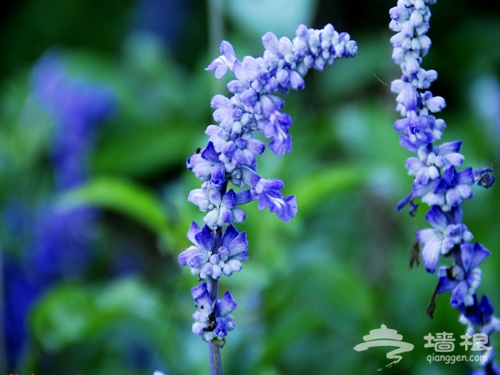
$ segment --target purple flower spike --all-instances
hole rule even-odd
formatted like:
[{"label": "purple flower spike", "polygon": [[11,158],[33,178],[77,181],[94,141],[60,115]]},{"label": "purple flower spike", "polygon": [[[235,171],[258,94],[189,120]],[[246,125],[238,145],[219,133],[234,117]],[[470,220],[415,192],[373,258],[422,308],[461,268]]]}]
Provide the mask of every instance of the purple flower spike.
[{"label": "purple flower spike", "polygon": [[[262,39],[265,50],[261,57],[246,56],[239,61],[231,44],[224,40],[220,46],[221,55],[212,61],[206,70],[215,72],[215,77],[220,78],[230,70],[235,76],[227,85],[230,97],[218,94],[211,99],[215,124],[208,125],[205,132],[208,137],[208,142],[187,159],[186,165],[202,182],[201,187],[191,191],[187,199],[205,213],[204,220],[205,225],[201,228],[193,222],[187,235],[192,244],[178,256],[179,263],[190,268],[191,273],[204,282],[192,291],[198,309],[194,314],[193,332],[211,344],[210,356],[218,355],[213,346],[224,346],[226,334],[236,326],[230,313],[236,308],[236,302],[228,291],[217,303],[218,281],[223,275],[228,277],[242,269],[242,263],[249,259],[246,232],[238,232],[234,225],[244,222],[246,215],[241,206],[257,199],[258,208],[262,210],[267,207],[283,221],[288,221],[297,215],[297,204],[295,196],[285,196],[282,192],[284,182],[276,178],[266,179],[257,174],[257,156],[265,152],[266,146],[255,134],[259,133],[269,140],[268,145],[270,150],[280,157],[292,150],[292,137],[289,132],[292,122],[291,116],[283,112],[285,101],[278,94],[285,94],[292,90],[302,90],[306,84],[304,78],[310,68],[321,70],[338,59],[356,56],[357,46],[347,33],[338,33],[331,24],[320,30],[310,29],[300,24],[292,41],[286,37],[279,38],[272,33],[266,33]],[[211,364],[221,361],[211,357]]]},{"label": "purple flower spike", "polygon": [[[480,300],[476,292],[481,284],[482,272],[478,267],[491,253],[479,243],[471,244],[473,235],[462,222],[463,214],[461,207],[463,201],[473,198],[472,186],[476,184],[485,188],[491,187],[495,180],[491,168],[484,168],[474,171],[471,167],[460,170],[465,158],[460,152],[462,141],[456,141],[435,145],[442,137],[446,123],[432,115],[443,110],[446,105],[445,99],[430,92],[431,83],[437,79],[437,71],[425,70],[420,66],[431,45],[431,41],[427,34],[431,14],[429,6],[437,0],[398,0],[397,5],[388,12],[391,18],[389,26],[395,33],[390,40],[393,47],[392,59],[400,66],[402,76],[391,83],[391,91],[396,94],[396,109],[402,117],[394,122],[394,129],[400,133],[400,144],[411,152],[417,153],[417,157],[407,158],[406,165],[409,175],[413,177],[412,191],[397,204],[398,211],[409,204],[412,217],[416,210],[418,199],[430,206],[425,218],[432,227],[420,230],[416,233],[417,242],[416,249],[422,246],[421,255],[427,271],[432,274],[437,270],[442,254],[453,260],[452,266],[441,266],[438,272],[439,282],[427,311],[431,318],[435,307],[435,293],[451,293],[450,305],[461,312],[460,322],[468,325],[467,334],[471,336],[478,332],[488,338],[490,334],[500,330],[500,320],[492,316],[493,308],[486,295]],[[493,361],[496,353],[488,348],[487,360],[481,363],[484,369],[472,374],[500,374],[499,368]],[[414,261],[412,252],[410,268]]]}]

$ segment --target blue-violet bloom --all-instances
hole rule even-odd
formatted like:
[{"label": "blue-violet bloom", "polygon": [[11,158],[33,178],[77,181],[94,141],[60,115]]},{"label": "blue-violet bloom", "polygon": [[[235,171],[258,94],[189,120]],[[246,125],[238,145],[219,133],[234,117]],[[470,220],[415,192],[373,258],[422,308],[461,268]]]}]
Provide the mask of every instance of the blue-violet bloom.
[{"label": "blue-violet bloom", "polygon": [[190,267],[191,272],[204,282],[191,290],[198,310],[194,314],[193,332],[212,344],[223,346],[227,332],[234,328],[234,321],[230,314],[236,307],[236,302],[227,291],[221,300],[217,298],[218,280],[223,276],[229,276],[242,269],[242,263],[248,259],[248,244],[245,232],[238,232],[234,225],[242,223],[247,216],[241,207],[251,201],[257,200],[260,211],[267,207],[283,221],[288,221],[295,217],[298,209],[295,196],[285,196],[282,191],[285,185],[282,180],[275,178],[265,178],[257,173],[257,156],[262,154],[267,147],[263,141],[254,136],[259,133],[269,140],[269,148],[279,157],[292,150],[292,138],[289,131],[293,119],[282,111],[285,101],[277,95],[305,88],[304,77],[309,69],[321,70],[338,59],[352,57],[357,54],[357,45],[347,33],[339,33],[329,24],[320,30],[310,29],[303,25],[298,26],[294,39],[283,37],[279,39],[271,32],[266,33],[262,39],[265,50],[261,57],[246,56],[239,61],[231,44],[224,40],[220,46],[221,55],[212,61],[206,70],[215,72],[215,78],[220,78],[230,71],[235,77],[226,84],[231,97],[219,94],[212,97],[213,118],[216,123],[208,126],[205,132],[208,137],[207,143],[187,159],[187,166],[202,182],[201,187],[192,190],[187,199],[205,213],[203,228],[193,222],[186,237],[194,244],[179,255],[178,260],[181,265]]},{"label": "blue-violet bloom", "polygon": [[[472,168],[458,169],[463,165],[464,157],[460,152],[462,141],[445,142],[439,146],[434,143],[441,140],[446,125],[444,121],[434,116],[447,105],[441,96],[434,96],[430,90],[431,83],[437,79],[437,71],[423,69],[420,65],[432,44],[427,34],[431,14],[429,5],[437,0],[398,0],[397,5],[390,10],[391,21],[388,27],[396,33],[391,39],[393,50],[392,59],[401,67],[402,77],[392,82],[391,89],[396,95],[396,109],[402,117],[394,122],[394,129],[400,133],[400,144],[411,152],[417,153],[417,157],[410,157],[406,162],[406,167],[413,180],[411,192],[398,203],[397,210],[410,204],[410,215],[415,216],[418,205],[415,201],[419,199],[431,207],[424,217],[433,228],[423,229],[416,233],[417,244],[423,245],[422,256],[427,272],[435,273],[442,254],[452,258],[454,264],[450,267],[440,267],[438,273],[439,281],[428,309],[428,314],[432,317],[435,306],[434,298],[437,293],[451,292],[450,305],[461,312],[460,322],[468,325],[468,335],[478,331],[487,336],[500,329],[499,320],[493,316],[493,307],[486,295],[480,300],[477,294],[482,274],[478,267],[489,255],[489,251],[479,243],[472,244],[473,235],[463,223],[462,201],[473,198],[472,184],[488,188],[496,181],[491,168],[482,168],[475,172]],[[493,362],[496,352],[487,346],[487,359],[481,363],[483,369],[473,374],[500,374],[498,366]]]}]

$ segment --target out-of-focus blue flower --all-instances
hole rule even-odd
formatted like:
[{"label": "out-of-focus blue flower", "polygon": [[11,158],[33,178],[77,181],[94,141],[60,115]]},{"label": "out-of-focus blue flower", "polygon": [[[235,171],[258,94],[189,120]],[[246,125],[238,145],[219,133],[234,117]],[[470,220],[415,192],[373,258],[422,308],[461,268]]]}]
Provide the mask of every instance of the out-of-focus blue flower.
[{"label": "out-of-focus blue flower", "polygon": [[[437,147],[435,143],[441,139],[446,125],[442,119],[436,118],[433,114],[441,111],[447,105],[442,97],[433,95],[429,89],[432,83],[437,77],[437,72],[433,70],[425,70],[420,67],[423,58],[428,52],[432,42],[427,35],[431,14],[429,6],[437,0],[398,0],[397,6],[390,10],[391,21],[389,27],[397,33],[391,38],[393,49],[392,59],[401,67],[402,77],[392,82],[391,89],[396,95],[397,109],[402,117],[395,122],[394,127],[400,134],[400,144],[411,152],[416,152],[419,157],[410,157],[405,163],[410,175],[414,177],[411,193],[398,203],[397,210],[402,209],[405,205],[410,204],[410,215],[414,215],[418,206],[415,200],[419,199],[431,207],[424,218],[434,227],[418,231],[416,237],[419,244],[423,246],[422,257],[427,271],[434,274],[442,254],[453,258],[452,267],[440,267],[437,293],[451,292],[450,304],[462,313],[461,321],[469,326],[469,332],[479,331],[488,335],[500,329],[499,320],[493,316],[493,308],[486,295],[479,301],[477,294],[481,281],[481,270],[476,267],[489,256],[489,251],[479,243],[472,244],[473,235],[462,222],[463,216],[461,207],[462,201],[473,197],[472,185],[476,184],[489,189],[495,180],[491,168],[483,168],[477,171],[468,168],[458,171],[465,158],[460,152],[462,141],[446,142]],[[485,372],[478,373],[497,374],[497,366],[493,364],[494,350],[489,350],[489,360],[482,364]],[[432,316],[434,299],[427,312]]]},{"label": "out-of-focus blue flower", "polygon": [[3,313],[3,330],[5,335],[6,363],[8,369],[15,369],[19,360],[24,352],[26,342],[28,335],[27,314],[38,297],[43,288],[36,283],[30,276],[37,271],[28,268],[17,259],[10,257],[4,257],[2,264],[2,270],[4,299],[5,303],[2,307]]},{"label": "out-of-focus blue flower", "polygon": [[38,213],[33,231],[33,238],[28,250],[27,260],[36,270],[37,281],[45,286],[49,286],[61,278],[73,278],[82,276],[84,268],[89,258],[88,250],[98,213],[96,209],[89,207],[80,207],[69,210],[62,210],[49,204],[43,204]]},{"label": "out-of-focus blue flower", "polygon": [[[6,330],[9,342],[7,346],[10,368],[14,369],[27,339],[27,316],[32,305],[41,293],[62,278],[81,276],[89,256],[88,251],[97,210],[90,207],[81,207],[69,209],[62,209],[51,204],[51,196],[46,201],[42,202],[34,215],[35,219],[28,243],[22,254],[16,259],[11,259],[16,276],[9,271],[5,280],[9,308],[4,310]],[[81,185],[88,177],[87,165],[89,154],[92,150],[95,130],[98,124],[107,119],[115,112],[116,100],[112,92],[107,86],[88,82],[82,78],[69,75],[59,54],[49,53],[40,59],[34,68],[31,77],[32,93],[38,103],[47,110],[53,119],[54,125],[53,129],[54,135],[50,152],[52,159],[54,178],[54,193],[56,194]]]},{"label": "out-of-focus blue flower", "polygon": [[[111,90],[103,84],[91,83],[83,78],[69,75],[59,54],[52,52],[43,56],[33,69],[31,82],[33,94],[38,101],[50,114],[54,120],[54,136],[51,148],[54,173],[54,191],[60,192],[79,186],[88,178],[87,166],[89,154],[92,150],[96,130],[99,123],[109,118],[115,112],[116,100]],[[48,282],[63,276],[67,276],[74,272],[75,264],[84,265],[92,226],[97,214],[96,209],[89,207],[80,207],[67,210],[52,206],[50,202],[43,205],[35,225],[35,236],[32,252],[32,261],[40,271],[40,276]]]},{"label": "out-of-focus blue flower", "polygon": [[494,170],[490,168],[483,168],[474,172],[475,181],[477,185],[483,187],[487,189],[491,187],[495,181],[495,176],[491,174]]},{"label": "out-of-focus blue flower", "polygon": [[33,70],[31,79],[33,94],[37,100],[52,116],[54,120],[54,138],[51,151],[54,166],[56,189],[63,190],[77,186],[85,180],[87,175],[87,155],[92,147],[97,125],[111,116],[115,112],[116,100],[113,93],[107,86],[89,82],[83,78],[70,76],[63,65],[62,57],[56,53],[49,53],[42,57]]}]

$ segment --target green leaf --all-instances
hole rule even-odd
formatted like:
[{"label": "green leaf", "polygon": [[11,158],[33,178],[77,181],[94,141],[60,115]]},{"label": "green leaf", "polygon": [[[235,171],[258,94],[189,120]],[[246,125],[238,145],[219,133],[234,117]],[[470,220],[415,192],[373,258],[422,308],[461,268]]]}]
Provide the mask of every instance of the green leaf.
[{"label": "green leaf", "polygon": [[33,311],[32,318],[33,333],[37,339],[46,350],[51,351],[58,351],[67,345],[81,341],[85,339],[99,328],[93,315],[95,309],[95,305],[91,295],[87,290],[79,288],[75,285],[68,284],[60,287],[53,292],[48,294],[44,297]]},{"label": "green leaf", "polygon": [[115,134],[95,151],[92,161],[92,171],[97,174],[121,174],[140,177],[153,175],[167,168],[171,169],[175,167],[185,168],[185,162],[187,157],[193,154],[196,147],[185,141],[195,136],[195,131],[200,130],[184,123],[176,122],[175,127],[166,128],[162,126],[145,127],[123,134]]},{"label": "green leaf", "polygon": [[270,362],[291,343],[301,337],[317,330],[321,328],[321,323],[315,314],[309,311],[293,311],[283,316],[283,318],[276,322],[266,340],[265,351],[263,357],[263,362]]},{"label": "green leaf", "polygon": [[357,188],[363,185],[366,181],[369,175],[367,168],[357,165],[351,166],[336,166],[330,169],[323,169],[304,176],[299,184],[294,185],[287,189],[296,195],[301,214],[307,213],[322,201],[326,196],[333,195],[338,192]]},{"label": "green leaf", "polygon": [[75,283],[62,284],[50,290],[36,305],[31,316],[32,331],[36,339],[45,350],[53,352],[58,352],[72,345],[80,344],[100,335],[105,335],[113,330],[113,325],[120,324],[121,320],[143,324],[154,332],[158,330],[158,326],[162,321],[161,317],[165,315],[165,307],[162,303],[161,296],[149,287],[134,278],[126,278],[102,285],[87,285]]},{"label": "green leaf", "polygon": [[94,178],[81,187],[62,194],[58,203],[64,208],[68,208],[81,205],[88,205],[97,206],[119,212],[132,218],[141,223],[153,231],[168,243],[172,242],[172,235],[173,231],[163,204],[159,198],[146,189],[128,179],[116,177],[103,176]]}]

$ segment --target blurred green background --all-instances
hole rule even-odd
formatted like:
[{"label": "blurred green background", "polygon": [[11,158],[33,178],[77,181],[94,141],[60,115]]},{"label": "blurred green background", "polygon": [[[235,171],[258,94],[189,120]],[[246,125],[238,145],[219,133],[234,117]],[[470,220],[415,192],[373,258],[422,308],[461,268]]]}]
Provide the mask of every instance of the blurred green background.
[{"label": "blurred green background", "polygon": [[[170,375],[208,374],[207,345],[191,333],[193,305],[189,290],[198,280],[177,264],[177,255],[189,245],[185,235],[191,221],[202,222],[203,213],[187,202],[188,192],[201,184],[185,167],[185,159],[206,143],[205,127],[212,122],[209,102],[214,93],[226,93],[224,84],[203,70],[217,55],[221,37],[233,43],[238,57],[262,54],[261,35],[267,31],[292,37],[299,22],[319,29],[329,22],[359,42],[359,56],[306,76],[306,91],[288,94],[284,111],[292,116],[293,153],[279,159],[270,152],[259,158],[259,170],[264,177],[278,177],[286,181],[285,195],[297,195],[298,216],[286,224],[267,212],[259,212],[254,203],[245,207],[248,218],[238,229],[248,232],[250,258],[241,272],[221,281],[221,291],[230,290],[239,304],[233,315],[237,325],[222,351],[225,373],[271,375],[466,374],[478,364],[427,363],[426,356],[435,352],[424,347],[427,333],[452,332],[457,340],[454,354],[465,354],[459,343],[465,328],[458,321],[458,313],[449,307],[449,295],[439,296],[433,321],[425,313],[437,279],[422,268],[408,270],[408,259],[416,231],[425,227],[423,205],[416,218],[395,210],[396,203],[409,192],[411,181],[403,165],[409,153],[400,147],[392,125],[398,116],[389,82],[401,75],[398,67],[392,62],[388,10],[396,4],[387,1],[253,0],[199,1],[167,0],[21,0],[8,2],[0,18],[0,224],[1,298],[0,373],[68,375],[151,374],[156,368]],[[500,6],[494,2],[461,0],[433,5],[430,34],[433,45],[422,66],[439,71],[432,93],[446,97],[447,107],[442,114],[448,125],[443,141],[462,140],[466,166],[494,168],[500,164]],[[53,149],[60,124],[57,107],[47,109],[36,94],[34,70],[43,57],[56,55],[70,79],[107,88],[115,98],[112,113],[97,123],[84,155],[70,154],[85,166],[81,183],[65,189],[57,188],[58,164]],[[493,254],[483,265],[483,283],[480,289],[499,308],[500,202],[497,185],[487,191],[476,188],[476,198],[463,204],[466,225]],[[357,352],[352,348],[381,323],[395,330],[416,347],[397,364],[387,369],[386,347]],[[91,206],[91,226],[75,227],[69,241],[83,241],[84,256],[64,246],[50,246],[54,221],[46,212],[73,212]],[[493,335],[493,343],[498,349],[500,339]]]}]

